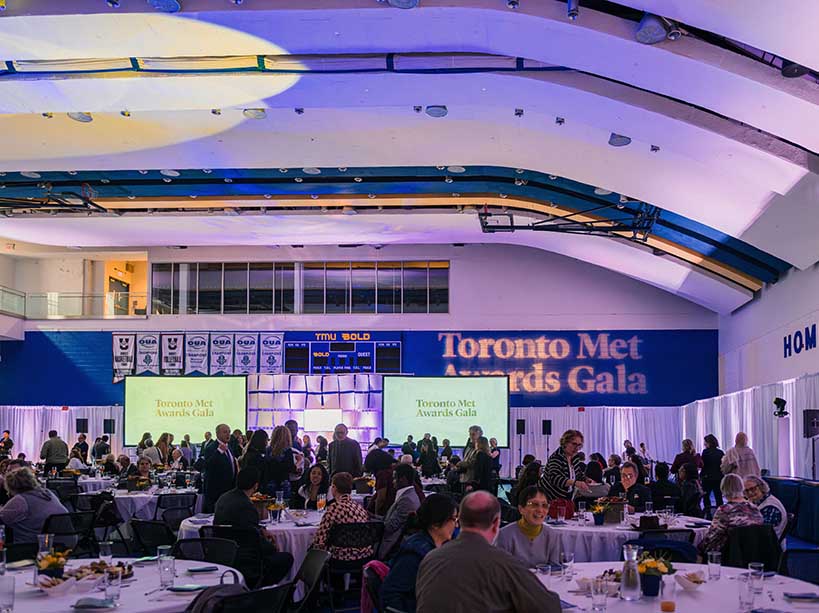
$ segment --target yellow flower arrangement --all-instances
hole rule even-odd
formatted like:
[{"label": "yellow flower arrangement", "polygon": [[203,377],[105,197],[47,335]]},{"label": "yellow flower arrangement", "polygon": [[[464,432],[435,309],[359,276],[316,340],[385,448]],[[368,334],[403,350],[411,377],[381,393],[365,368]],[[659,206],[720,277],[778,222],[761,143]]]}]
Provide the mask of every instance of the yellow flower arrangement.
[{"label": "yellow flower arrangement", "polygon": [[63,552],[51,552],[43,556],[37,560],[38,569],[40,570],[57,569],[65,567],[70,550],[67,550]]},{"label": "yellow flower arrangement", "polygon": [[599,500],[593,504],[590,509],[593,514],[600,514],[605,513],[609,510],[610,506],[607,502],[600,502]]},{"label": "yellow flower arrangement", "polygon": [[660,576],[668,574],[673,574],[675,571],[669,559],[662,557],[654,557],[648,552],[643,553],[638,561],[638,572],[641,574]]}]

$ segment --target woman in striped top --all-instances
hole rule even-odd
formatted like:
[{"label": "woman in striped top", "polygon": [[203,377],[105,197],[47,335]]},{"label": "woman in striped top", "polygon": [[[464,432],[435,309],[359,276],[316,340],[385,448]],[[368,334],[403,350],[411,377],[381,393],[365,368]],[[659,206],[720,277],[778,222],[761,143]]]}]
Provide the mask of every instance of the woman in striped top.
[{"label": "woman in striped top", "polygon": [[548,494],[550,500],[560,499],[571,500],[576,489],[583,493],[589,493],[589,488],[585,480],[585,474],[582,461],[578,453],[583,448],[583,434],[577,430],[568,430],[561,436],[559,448],[549,457],[544,473],[540,481],[541,486]]}]

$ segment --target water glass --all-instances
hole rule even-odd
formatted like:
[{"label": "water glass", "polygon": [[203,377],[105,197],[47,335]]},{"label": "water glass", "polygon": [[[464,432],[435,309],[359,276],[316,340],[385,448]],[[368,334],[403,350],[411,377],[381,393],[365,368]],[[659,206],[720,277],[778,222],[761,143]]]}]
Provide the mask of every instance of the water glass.
[{"label": "water glass", "polygon": [[558,505],[557,510],[557,522],[561,522],[565,521],[565,516],[566,510],[564,505]]},{"label": "water glass", "polygon": [[120,600],[122,575],[118,573],[105,573],[104,585],[105,593],[105,599],[116,601]]},{"label": "water glass", "polygon": [[753,562],[748,564],[749,573],[749,577],[751,584],[751,588],[755,594],[761,594],[764,590],[764,563]]},{"label": "water glass", "polygon": [[609,583],[605,579],[599,578],[594,578],[591,582],[592,611],[601,612],[606,610],[606,603],[609,591]]},{"label": "water glass", "polygon": [[749,574],[737,576],[737,581],[739,600],[739,608],[741,612],[750,611],[753,607],[755,595],[752,586],[750,575]]},{"label": "water glass", "polygon": [[561,552],[561,565],[563,577],[564,581],[571,581],[573,576],[573,568],[575,556],[574,552]]},{"label": "water glass", "polygon": [[7,575],[3,576],[0,576],[0,613],[12,613],[13,611],[15,599],[15,577],[12,575]]},{"label": "water glass", "polygon": [[54,534],[38,534],[38,553],[49,553],[53,548],[53,544]]},{"label": "water glass", "polygon": [[113,543],[110,541],[103,541],[99,542],[99,556],[100,560],[104,562],[110,566],[113,564]]},{"label": "water glass", "polygon": [[708,562],[708,577],[709,581],[716,581],[720,579],[721,575],[721,552],[717,551],[709,551],[707,560]]},{"label": "water glass", "polygon": [[535,566],[537,574],[539,575],[541,581],[545,586],[549,587],[551,583],[551,576],[552,568],[550,564],[539,564]]},{"label": "water glass", "polygon": [[158,564],[159,564],[160,586],[165,589],[173,586],[175,577],[175,558],[168,555],[159,557]]},{"label": "water glass", "polygon": [[580,501],[577,503],[578,519],[580,525],[584,525],[586,521],[586,516],[587,506],[585,501]]},{"label": "water glass", "polygon": [[645,504],[645,514],[650,515],[654,514],[653,513],[653,502],[647,501]]},{"label": "water glass", "polygon": [[666,576],[662,578],[660,589],[661,587],[660,598],[660,609],[661,613],[674,613],[676,610],[676,601],[677,583],[673,576]]}]

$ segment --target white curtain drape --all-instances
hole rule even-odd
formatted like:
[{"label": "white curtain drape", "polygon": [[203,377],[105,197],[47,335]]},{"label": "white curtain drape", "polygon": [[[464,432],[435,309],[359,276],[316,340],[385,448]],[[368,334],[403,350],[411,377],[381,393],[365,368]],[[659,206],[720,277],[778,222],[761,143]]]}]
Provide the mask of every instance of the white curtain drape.
[{"label": "white curtain drape", "polygon": [[50,430],[56,430],[61,438],[71,447],[76,441],[76,418],[87,418],[89,423],[88,442],[90,447],[96,437],[103,435],[103,419],[115,419],[115,434],[110,436],[113,453],[118,454],[122,448],[123,406],[89,406],[71,407],[66,411],[56,406],[0,406],[0,431],[8,429],[14,442],[13,455],[23,452],[29,461],[39,461],[40,449]]}]

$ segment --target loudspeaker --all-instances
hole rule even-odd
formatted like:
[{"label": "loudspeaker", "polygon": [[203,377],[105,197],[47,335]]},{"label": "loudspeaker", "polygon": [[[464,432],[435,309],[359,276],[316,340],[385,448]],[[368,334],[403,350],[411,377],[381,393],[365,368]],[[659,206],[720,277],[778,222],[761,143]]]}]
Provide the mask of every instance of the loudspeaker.
[{"label": "loudspeaker", "polygon": [[103,430],[104,434],[108,434],[110,435],[115,434],[115,419],[103,419]]},{"label": "loudspeaker", "polygon": [[552,433],[552,421],[550,420],[544,420],[546,419],[542,420],[542,433],[544,436],[547,435],[551,435]]},{"label": "loudspeaker", "polygon": [[525,435],[526,433],[526,424],[525,419],[517,419],[516,422],[516,434],[519,435]]},{"label": "loudspeaker", "polygon": [[81,433],[86,434],[88,433],[88,418],[76,418],[76,426],[75,430],[77,434]]},{"label": "loudspeaker", "polygon": [[804,438],[811,438],[815,436],[819,436],[819,409],[808,409],[803,411],[803,434]]}]

